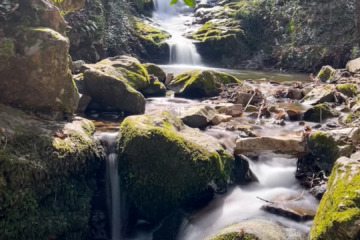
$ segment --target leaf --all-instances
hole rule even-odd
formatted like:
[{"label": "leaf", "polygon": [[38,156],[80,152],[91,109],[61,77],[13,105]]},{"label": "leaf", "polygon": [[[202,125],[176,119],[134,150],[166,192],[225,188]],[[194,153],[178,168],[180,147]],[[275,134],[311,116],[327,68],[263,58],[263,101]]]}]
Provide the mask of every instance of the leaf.
[{"label": "leaf", "polygon": [[179,1],[177,0],[172,0],[170,3],[170,5],[173,5],[177,3]]},{"label": "leaf", "polygon": [[188,6],[195,7],[195,4],[196,6],[195,0],[184,0],[184,1]]}]

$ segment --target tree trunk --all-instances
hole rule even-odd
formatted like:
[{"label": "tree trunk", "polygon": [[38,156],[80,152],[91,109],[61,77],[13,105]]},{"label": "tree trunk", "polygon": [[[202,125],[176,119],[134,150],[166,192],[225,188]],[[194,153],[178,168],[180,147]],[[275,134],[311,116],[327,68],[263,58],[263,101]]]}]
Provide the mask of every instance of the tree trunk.
[{"label": "tree trunk", "polygon": [[359,47],[360,47],[360,0],[355,0],[355,4],[354,2],[355,8],[355,15],[356,27],[357,39]]}]

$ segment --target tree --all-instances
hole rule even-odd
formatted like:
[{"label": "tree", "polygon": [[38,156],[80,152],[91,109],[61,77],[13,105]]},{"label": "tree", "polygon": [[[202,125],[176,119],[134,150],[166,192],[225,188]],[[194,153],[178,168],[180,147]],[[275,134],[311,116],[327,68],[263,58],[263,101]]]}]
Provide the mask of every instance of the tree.
[{"label": "tree", "polygon": [[359,47],[360,47],[360,0],[355,0],[355,15],[356,27],[357,39]]}]

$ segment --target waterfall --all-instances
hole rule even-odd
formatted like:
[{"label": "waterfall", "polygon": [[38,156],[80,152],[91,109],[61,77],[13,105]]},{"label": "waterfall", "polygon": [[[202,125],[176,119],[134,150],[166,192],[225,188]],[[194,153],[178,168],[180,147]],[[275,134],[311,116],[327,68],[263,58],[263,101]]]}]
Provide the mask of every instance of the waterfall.
[{"label": "waterfall", "polygon": [[120,179],[118,171],[118,156],[116,152],[116,148],[117,138],[118,135],[116,131],[115,133],[100,133],[100,139],[107,152],[106,166],[107,170],[107,182],[109,205],[109,212],[111,227],[111,240],[121,240],[122,238],[123,219],[126,214],[123,211],[124,202],[123,200],[124,196],[122,196],[121,189]]},{"label": "waterfall", "polygon": [[184,19],[182,13],[187,14],[191,13],[192,9],[186,6],[181,0],[176,4],[170,6],[170,1],[162,0],[154,0],[155,12],[154,17],[160,24],[163,28],[171,34],[171,38],[167,42],[169,45],[170,50],[169,63],[172,64],[200,65],[201,65],[201,56],[197,52],[196,48],[192,41],[182,36],[181,31],[185,26],[183,21]]}]

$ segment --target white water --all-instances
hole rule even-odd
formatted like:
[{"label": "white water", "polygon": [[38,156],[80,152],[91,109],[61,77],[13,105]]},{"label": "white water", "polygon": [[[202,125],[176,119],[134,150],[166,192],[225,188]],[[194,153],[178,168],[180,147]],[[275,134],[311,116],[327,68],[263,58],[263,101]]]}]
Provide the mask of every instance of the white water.
[{"label": "white water", "polygon": [[170,7],[169,1],[165,0],[155,0],[154,3],[155,7],[154,18],[160,25],[165,30],[171,34],[171,38],[167,42],[169,45],[170,50],[169,63],[172,64],[180,64],[197,65],[201,65],[201,56],[197,53],[195,45],[188,39],[181,35],[187,30],[184,24],[189,18],[186,16],[191,13],[192,9],[186,6],[185,7],[181,0],[180,2]]}]

